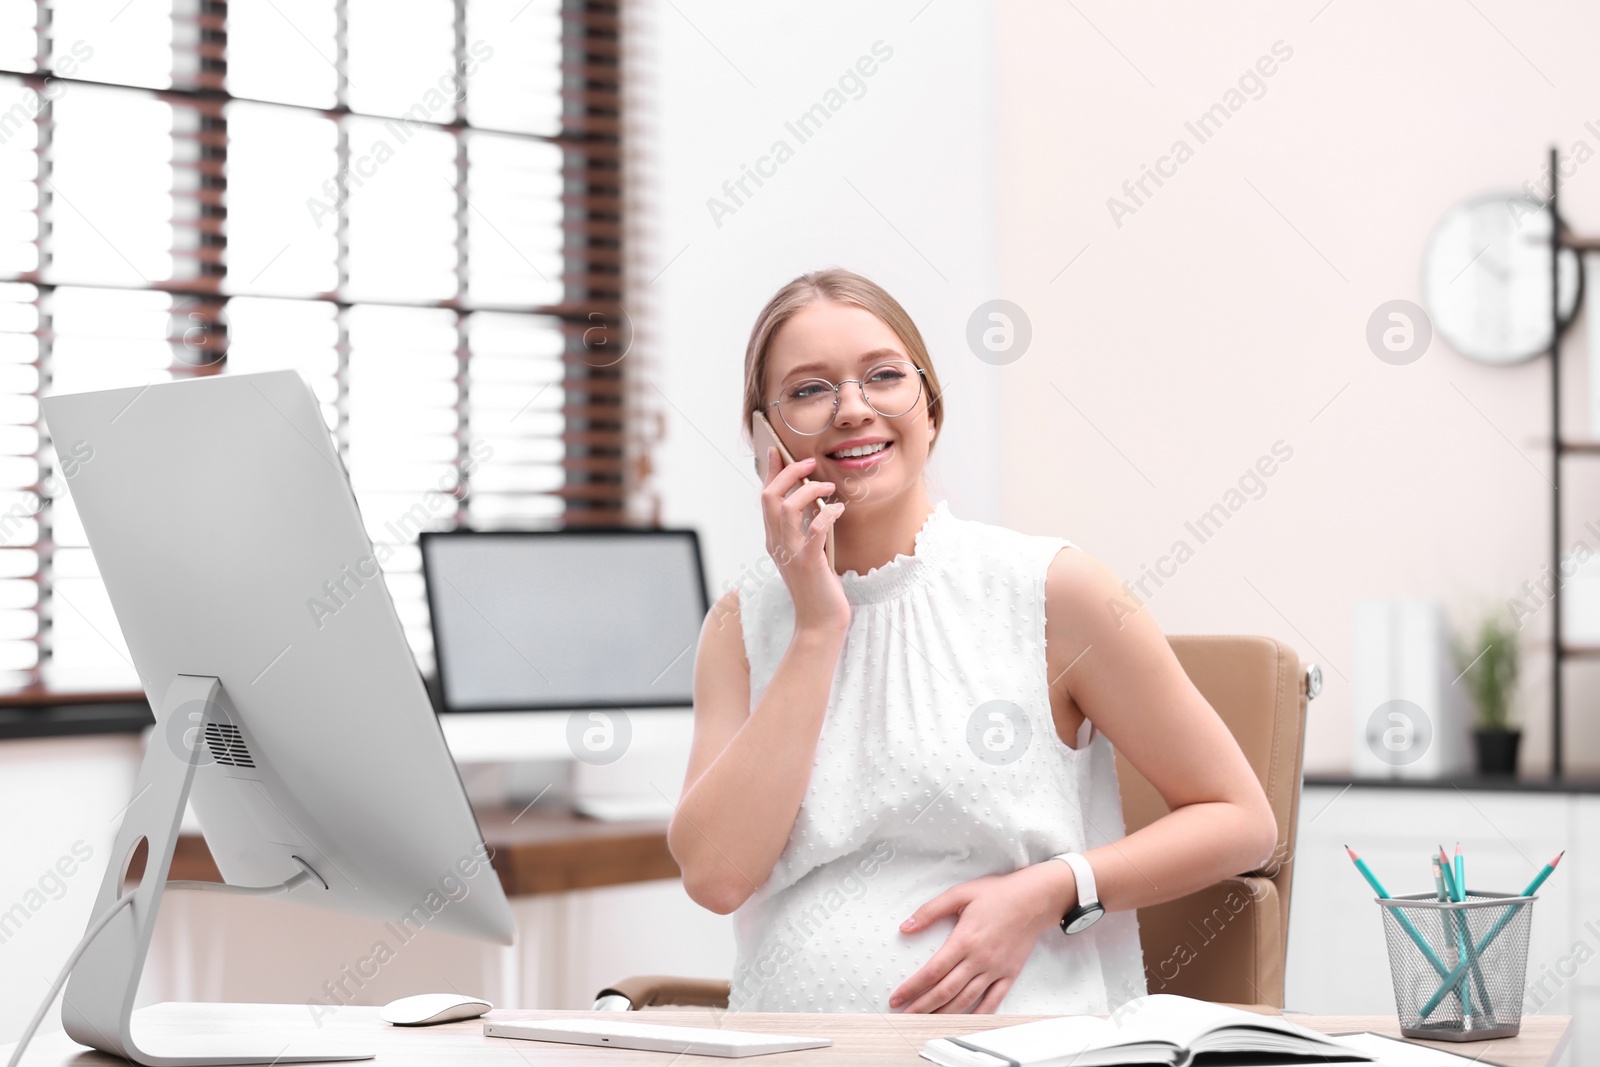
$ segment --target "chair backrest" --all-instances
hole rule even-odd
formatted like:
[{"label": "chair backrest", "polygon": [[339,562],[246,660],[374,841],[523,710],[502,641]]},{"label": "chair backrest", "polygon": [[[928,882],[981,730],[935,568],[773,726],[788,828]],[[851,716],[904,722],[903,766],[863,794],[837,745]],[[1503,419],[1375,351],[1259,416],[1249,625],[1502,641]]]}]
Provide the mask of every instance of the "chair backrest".
[{"label": "chair backrest", "polygon": [[[1295,649],[1270,637],[1237,635],[1168,635],[1169,644],[1190,679],[1229,728],[1259,778],[1276,817],[1279,839],[1268,865],[1176,900],[1138,910],[1148,992],[1173,993],[1215,1002],[1267,1004],[1282,1008],[1293,855],[1301,786],[1307,687]],[[1131,834],[1169,812],[1157,791],[1118,751],[1117,767],[1126,831]]]}]

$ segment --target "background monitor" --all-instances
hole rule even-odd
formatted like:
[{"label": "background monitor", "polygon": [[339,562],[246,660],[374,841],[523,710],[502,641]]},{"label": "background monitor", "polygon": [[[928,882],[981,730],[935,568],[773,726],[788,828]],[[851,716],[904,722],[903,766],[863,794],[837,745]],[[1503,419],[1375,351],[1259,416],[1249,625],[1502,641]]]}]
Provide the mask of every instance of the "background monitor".
[{"label": "background monitor", "polygon": [[457,712],[650,708],[691,706],[695,648],[709,605],[697,534],[692,530],[606,528],[548,531],[423,533],[422,556],[444,711]]}]

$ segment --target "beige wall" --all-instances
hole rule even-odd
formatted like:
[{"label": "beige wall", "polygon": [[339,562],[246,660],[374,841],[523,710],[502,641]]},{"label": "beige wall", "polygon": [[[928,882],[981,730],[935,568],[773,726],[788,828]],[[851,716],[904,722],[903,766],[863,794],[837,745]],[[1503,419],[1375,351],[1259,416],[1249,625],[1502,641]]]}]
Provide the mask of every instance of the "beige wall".
[{"label": "beige wall", "polygon": [[[1465,361],[1437,338],[1423,359],[1406,367],[1380,363],[1363,341],[1367,317],[1385,300],[1419,297],[1419,263],[1428,232],[1448,206],[1475,193],[1538,178],[1549,145],[1600,144],[1585,122],[1600,124],[1600,9],[1580,4],[1306,2],[1167,6],[1160,18],[1105,2],[1001,4],[996,34],[1000,294],[1025,308],[1035,331],[1030,351],[996,373],[1002,382],[1003,522],[1024,530],[1068,535],[1129,579],[1188,534],[1183,524],[1214,504],[1280,439],[1293,454],[1148,603],[1166,632],[1248,632],[1275,635],[1323,666],[1327,688],[1312,709],[1306,764],[1313,771],[1350,767],[1352,604],[1361,596],[1414,595],[1436,598],[1457,618],[1477,602],[1503,603],[1549,561],[1550,456],[1536,441],[1548,428],[1548,359],[1500,370]],[[1548,765],[1548,609],[1524,628],[1525,769]],[[1569,766],[1600,768],[1594,666],[1568,670]],[[1293,53],[1205,144],[1184,128],[1281,40]],[[1106,203],[1182,138],[1194,153],[1118,226]],[[1600,511],[1600,459],[1566,461],[1569,546]],[[1563,211],[1576,229],[1600,233],[1600,157],[1564,184]],[[1585,431],[1586,327],[1580,317],[1564,361],[1566,425]]]}]

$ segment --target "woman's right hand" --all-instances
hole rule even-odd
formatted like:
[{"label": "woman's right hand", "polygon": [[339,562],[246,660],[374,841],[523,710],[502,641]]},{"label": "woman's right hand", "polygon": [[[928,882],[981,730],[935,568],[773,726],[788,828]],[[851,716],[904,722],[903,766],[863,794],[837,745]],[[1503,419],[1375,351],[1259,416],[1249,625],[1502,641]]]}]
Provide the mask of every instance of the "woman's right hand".
[{"label": "woman's right hand", "polygon": [[842,501],[819,507],[816,515],[807,525],[803,513],[834,492],[833,482],[799,483],[815,469],[815,459],[808,457],[779,468],[781,458],[777,449],[769,446],[768,459],[769,477],[761,493],[768,553],[777,565],[794,603],[796,632],[809,629],[841,632],[849,627],[851,608],[839,577],[829,565],[825,551],[825,537],[846,505]]}]

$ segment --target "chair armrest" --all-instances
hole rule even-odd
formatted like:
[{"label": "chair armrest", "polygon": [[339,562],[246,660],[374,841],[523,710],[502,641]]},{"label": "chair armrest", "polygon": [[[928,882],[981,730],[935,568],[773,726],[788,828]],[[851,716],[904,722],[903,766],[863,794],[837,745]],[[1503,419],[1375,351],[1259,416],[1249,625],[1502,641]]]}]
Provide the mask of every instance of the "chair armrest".
[{"label": "chair armrest", "polygon": [[632,976],[598,992],[597,1001],[608,996],[621,996],[629,1002],[633,1010],[666,1005],[723,1008],[727,1008],[730,991],[730,982],[726,980],[703,979],[656,975]]},{"label": "chair armrest", "polygon": [[1138,915],[1148,993],[1171,993],[1237,1006],[1268,1005],[1281,1009],[1284,983],[1284,933],[1277,887],[1270,878],[1246,875],[1226,879],[1182,898],[1139,909]]}]

